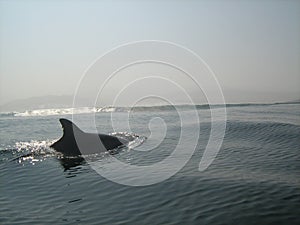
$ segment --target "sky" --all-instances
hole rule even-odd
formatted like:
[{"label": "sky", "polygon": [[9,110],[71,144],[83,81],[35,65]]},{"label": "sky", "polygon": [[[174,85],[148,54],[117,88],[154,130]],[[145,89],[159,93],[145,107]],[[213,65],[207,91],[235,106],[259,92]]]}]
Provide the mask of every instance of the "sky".
[{"label": "sky", "polygon": [[[253,102],[286,101],[300,98],[300,1],[184,1],[81,1],[61,1],[49,0],[33,1],[0,0],[0,105],[16,99],[50,95],[73,95],[84,73],[95,59],[114,48],[129,42],[145,40],[160,40],[175,43],[190,49],[202,58],[213,71],[223,91],[227,102]],[[133,79],[124,73],[107,86],[121,89],[124,80]],[[178,81],[189,90],[189,82],[179,79]],[[156,82],[149,82],[147,88],[151,89],[156,86]],[[176,95],[172,89],[164,88],[171,96]],[[144,89],[135,87],[134,92],[138,92]],[[135,93],[128,91],[128,99]],[[197,95],[195,90],[192,94],[195,99]]]}]

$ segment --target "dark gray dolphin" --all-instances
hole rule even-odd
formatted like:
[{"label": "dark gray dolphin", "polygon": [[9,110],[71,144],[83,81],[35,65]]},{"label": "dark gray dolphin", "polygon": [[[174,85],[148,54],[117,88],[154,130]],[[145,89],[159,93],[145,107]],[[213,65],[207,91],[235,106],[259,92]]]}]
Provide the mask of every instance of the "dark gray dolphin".
[{"label": "dark gray dolphin", "polygon": [[52,148],[59,152],[60,152],[67,156],[76,156],[89,154],[103,152],[113,150],[128,143],[128,141],[124,139],[118,138],[110,135],[93,133],[86,133],[78,128],[75,124],[68,120],[63,118],[59,120],[62,126],[63,130],[63,136],[57,141],[50,146]]}]

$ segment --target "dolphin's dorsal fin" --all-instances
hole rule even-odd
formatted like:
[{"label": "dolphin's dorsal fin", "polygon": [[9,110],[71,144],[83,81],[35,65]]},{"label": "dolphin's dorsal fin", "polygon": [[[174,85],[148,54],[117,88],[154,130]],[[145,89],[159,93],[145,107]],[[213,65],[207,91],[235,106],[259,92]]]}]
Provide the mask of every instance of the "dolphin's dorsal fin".
[{"label": "dolphin's dorsal fin", "polygon": [[62,126],[63,130],[63,136],[68,136],[72,135],[73,137],[74,133],[75,132],[82,132],[83,134],[83,131],[78,128],[74,123],[69,120],[63,118],[59,119],[59,120]]}]

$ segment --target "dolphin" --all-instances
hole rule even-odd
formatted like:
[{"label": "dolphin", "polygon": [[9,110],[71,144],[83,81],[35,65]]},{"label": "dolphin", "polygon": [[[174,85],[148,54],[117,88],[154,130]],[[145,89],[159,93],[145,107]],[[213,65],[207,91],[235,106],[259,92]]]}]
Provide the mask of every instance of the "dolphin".
[{"label": "dolphin", "polygon": [[80,129],[73,123],[69,120],[63,118],[59,119],[63,129],[63,136],[57,141],[50,146],[52,148],[66,156],[77,156],[95,153],[103,152],[107,151],[113,153],[112,149],[113,150],[126,145],[129,141],[124,139],[109,135],[104,134],[90,133],[86,133]]}]

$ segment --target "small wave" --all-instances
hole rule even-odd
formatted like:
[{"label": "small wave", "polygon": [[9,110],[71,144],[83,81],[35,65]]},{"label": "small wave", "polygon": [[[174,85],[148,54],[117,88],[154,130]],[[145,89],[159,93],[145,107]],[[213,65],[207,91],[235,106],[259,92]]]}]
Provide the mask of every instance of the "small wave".
[{"label": "small wave", "polygon": [[26,150],[26,151],[35,152],[42,152],[48,150],[50,145],[56,140],[44,140],[42,141],[32,140],[28,142],[16,142],[14,146],[14,149],[18,152],[22,152]]},{"label": "small wave", "polygon": [[0,113],[0,117],[10,117],[15,116],[15,114],[19,113],[14,111],[12,112],[2,112]]},{"label": "small wave", "polygon": [[38,162],[43,161],[48,157],[50,157],[58,154],[53,150],[48,147],[56,140],[48,140],[40,141],[36,140],[32,140],[30,141],[24,141],[16,142],[13,146],[9,146],[5,149],[1,149],[1,153],[5,154],[9,154],[11,155],[8,159],[12,160],[24,165],[25,162],[33,165]]},{"label": "small wave", "polygon": [[98,112],[113,112],[117,111],[118,108],[116,107],[112,107],[108,106],[110,107],[96,108],[95,111]]},{"label": "small wave", "polygon": [[124,132],[114,132],[116,133],[111,133],[110,135],[127,140],[129,142],[126,147],[128,147],[130,149],[140,146],[147,138],[148,137],[137,135],[139,134]]}]

